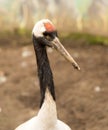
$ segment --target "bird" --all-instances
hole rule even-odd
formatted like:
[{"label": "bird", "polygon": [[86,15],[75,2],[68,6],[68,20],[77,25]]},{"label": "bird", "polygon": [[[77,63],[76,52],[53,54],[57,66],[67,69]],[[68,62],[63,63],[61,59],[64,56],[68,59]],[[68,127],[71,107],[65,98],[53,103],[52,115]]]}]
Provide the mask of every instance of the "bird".
[{"label": "bird", "polygon": [[53,24],[49,19],[42,19],[35,24],[32,31],[32,36],[35,54],[36,56],[37,65],[39,82],[40,86],[40,93],[41,97],[40,104],[40,108],[37,115],[32,118],[29,120],[18,126],[15,130],[71,130],[71,128],[66,124],[62,121],[58,119],[57,115],[56,102],[55,89],[54,85],[53,76],[50,65],[49,60],[47,54],[47,47],[50,47],[55,49],[60,52],[60,54],[66,58],[73,66],[75,68],[79,70],[81,69],[72,57],[64,47],[61,43],[58,37],[58,33],[57,30]]}]

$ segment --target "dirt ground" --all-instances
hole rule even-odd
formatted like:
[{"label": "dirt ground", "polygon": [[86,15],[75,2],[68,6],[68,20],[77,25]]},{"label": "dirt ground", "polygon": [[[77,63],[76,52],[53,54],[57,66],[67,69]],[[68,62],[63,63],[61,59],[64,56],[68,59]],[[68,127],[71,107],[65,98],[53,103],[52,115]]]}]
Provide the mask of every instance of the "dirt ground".
[{"label": "dirt ground", "polygon": [[[51,67],[53,71],[56,90],[57,107],[59,119],[65,122],[74,130],[108,130],[108,47],[100,45],[82,45],[74,44],[70,46],[65,46],[70,53],[75,59],[78,63],[80,65],[81,71],[74,70],[72,66],[58,53],[54,50],[48,49],[48,54],[50,61]],[[39,86],[37,74],[37,70],[34,51],[32,45],[22,46],[1,46],[0,49],[0,130],[13,130],[20,124],[27,120],[36,115],[39,109],[40,94],[39,90]],[[63,42],[68,42],[67,40]],[[1,40],[0,43],[1,45]]]}]

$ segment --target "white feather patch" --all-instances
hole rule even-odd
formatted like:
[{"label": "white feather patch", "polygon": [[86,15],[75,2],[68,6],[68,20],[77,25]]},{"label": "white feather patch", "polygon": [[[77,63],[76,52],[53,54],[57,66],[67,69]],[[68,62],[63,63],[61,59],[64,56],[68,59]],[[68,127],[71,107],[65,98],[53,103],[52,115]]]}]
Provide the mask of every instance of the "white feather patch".
[{"label": "white feather patch", "polygon": [[37,37],[42,37],[43,36],[43,32],[47,31],[46,30],[44,24],[45,23],[51,23],[52,24],[50,20],[46,19],[41,19],[43,20],[38,21],[35,25],[32,31],[32,35],[33,34]]},{"label": "white feather patch", "polygon": [[49,91],[47,89],[45,96],[45,100],[40,110],[39,111],[38,115],[34,117],[26,122],[22,124],[14,130],[71,130],[68,125],[67,125],[63,122],[57,119],[56,105],[55,102],[52,97]]}]

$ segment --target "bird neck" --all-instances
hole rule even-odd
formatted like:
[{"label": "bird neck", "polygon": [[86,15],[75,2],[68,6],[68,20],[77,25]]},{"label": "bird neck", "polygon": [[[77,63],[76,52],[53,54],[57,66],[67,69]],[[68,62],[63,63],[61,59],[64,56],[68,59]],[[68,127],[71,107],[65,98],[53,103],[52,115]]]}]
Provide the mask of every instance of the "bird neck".
[{"label": "bird neck", "polygon": [[57,119],[57,117],[56,104],[51,95],[48,89],[46,89],[45,98],[45,99],[40,110],[39,111],[37,117],[38,115],[39,122],[41,123],[41,127],[42,125],[46,130],[50,128],[51,127],[55,126]]},{"label": "bird neck", "polygon": [[40,107],[41,107],[43,103],[45,98],[46,89],[47,87],[49,91],[54,101],[55,99],[55,93],[54,86],[53,77],[49,62],[46,50],[46,46],[45,46],[42,44],[40,39],[38,37],[36,40],[36,37],[33,41],[34,45],[34,47],[36,55],[37,63],[38,71],[38,75],[40,84],[41,100]]}]

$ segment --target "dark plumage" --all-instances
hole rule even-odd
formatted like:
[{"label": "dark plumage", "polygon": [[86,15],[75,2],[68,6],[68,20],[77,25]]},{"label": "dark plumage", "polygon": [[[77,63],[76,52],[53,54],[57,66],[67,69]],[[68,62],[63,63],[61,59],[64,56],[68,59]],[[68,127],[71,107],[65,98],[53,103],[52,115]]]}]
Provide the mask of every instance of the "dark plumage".
[{"label": "dark plumage", "polygon": [[46,44],[44,38],[38,37],[40,38],[36,38],[33,34],[34,51],[35,50],[36,57],[38,69],[38,75],[40,83],[41,98],[40,107],[41,107],[44,101],[46,88],[48,88],[48,89],[52,96],[55,101],[55,95],[54,86],[53,77],[49,62],[46,50]]},{"label": "dark plumage", "polygon": [[46,46],[55,48],[56,50],[60,52],[60,54],[64,56],[69,62],[71,62],[74,67],[79,70],[80,68],[71,56],[66,50],[60,42],[57,36],[57,32],[53,24],[47,18],[36,23],[33,29],[33,40],[34,48],[36,56],[38,70],[38,74],[40,85],[41,100],[40,103],[40,109],[37,115],[37,116],[34,117],[21,125],[14,130],[71,130],[65,123],[57,119],[57,114],[55,98],[55,93],[54,86],[53,77],[49,62],[46,50]]}]

